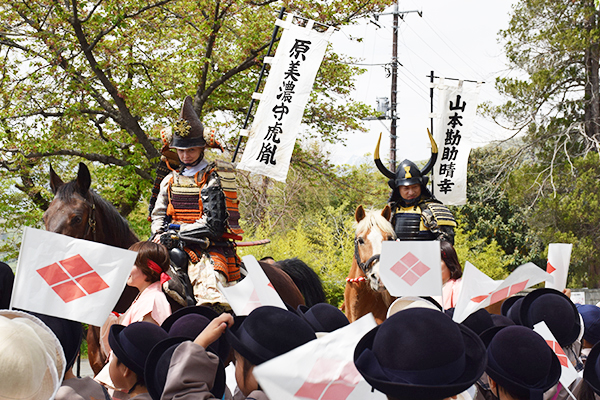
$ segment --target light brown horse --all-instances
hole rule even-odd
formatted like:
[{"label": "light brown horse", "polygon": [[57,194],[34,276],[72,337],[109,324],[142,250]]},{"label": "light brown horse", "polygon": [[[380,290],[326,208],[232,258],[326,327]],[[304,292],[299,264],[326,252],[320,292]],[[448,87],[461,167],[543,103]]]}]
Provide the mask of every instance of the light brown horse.
[{"label": "light brown horse", "polygon": [[396,236],[393,227],[389,221],[391,216],[391,210],[388,205],[381,211],[365,211],[361,204],[355,211],[356,231],[354,242],[355,248],[352,266],[348,275],[344,296],[344,304],[343,308],[349,321],[352,322],[367,314],[372,312],[378,324],[386,319],[387,310],[393,299],[382,283],[379,277],[379,256],[381,252],[381,243],[385,240],[395,240]]}]

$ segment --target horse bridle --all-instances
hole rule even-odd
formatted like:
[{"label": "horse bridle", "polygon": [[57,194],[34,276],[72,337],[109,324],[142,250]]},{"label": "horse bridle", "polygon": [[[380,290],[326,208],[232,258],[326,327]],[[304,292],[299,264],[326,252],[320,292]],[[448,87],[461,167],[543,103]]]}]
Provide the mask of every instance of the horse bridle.
[{"label": "horse bridle", "polygon": [[92,235],[92,241],[96,241],[96,222],[95,213],[96,209],[95,204],[93,200],[93,197],[90,196],[90,200],[85,199],[85,200],[87,204],[90,208],[90,212],[88,218],[88,223],[83,237],[85,238],[89,233],[91,229]]},{"label": "horse bridle", "polygon": [[380,254],[376,254],[372,256],[365,262],[361,262],[361,260],[358,248],[359,244],[358,240],[358,236],[356,236],[354,240],[355,247],[354,252],[354,257],[356,260],[358,265],[362,272],[366,275],[367,271],[374,262],[380,258]]}]

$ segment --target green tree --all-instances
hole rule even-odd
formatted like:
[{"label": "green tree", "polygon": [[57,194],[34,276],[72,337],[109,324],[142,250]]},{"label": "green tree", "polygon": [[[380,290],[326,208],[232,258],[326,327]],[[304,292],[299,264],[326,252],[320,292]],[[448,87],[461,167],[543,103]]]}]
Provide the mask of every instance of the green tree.
[{"label": "green tree", "polygon": [[[149,192],[160,149],[159,128],[170,124],[177,117],[181,101],[186,94],[193,94],[195,107],[206,125],[227,129],[226,145],[235,138],[243,120],[270,39],[274,18],[281,3],[272,1],[257,2],[246,0],[157,0],[150,2],[133,0],[71,1],[30,0],[4,3],[0,7],[2,26],[0,33],[0,177],[24,194],[14,206],[4,205],[0,217],[9,220],[22,211],[22,201],[29,202],[25,210],[34,214],[28,224],[39,219],[39,210],[47,206],[50,196],[45,186],[47,165],[51,159],[58,171],[73,171],[75,163],[83,159],[94,163],[93,172],[96,189],[117,206],[123,215],[128,215]],[[337,131],[360,128],[360,118],[366,111],[366,106],[346,101],[353,84],[352,77],[362,71],[330,49],[321,68],[304,120],[308,125],[308,136],[321,136],[324,140],[337,141]],[[346,24],[370,12],[382,9],[390,0],[379,0],[360,3],[347,0],[336,0],[325,3],[308,1],[284,2],[288,9],[327,24],[338,25]]]}]

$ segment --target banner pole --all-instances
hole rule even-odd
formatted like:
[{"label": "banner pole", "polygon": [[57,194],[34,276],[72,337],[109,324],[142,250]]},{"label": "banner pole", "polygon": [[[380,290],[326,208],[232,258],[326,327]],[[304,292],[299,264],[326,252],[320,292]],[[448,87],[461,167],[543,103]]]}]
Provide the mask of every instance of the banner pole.
[{"label": "banner pole", "polygon": [[[276,39],[279,28],[277,24],[273,31],[271,39],[266,56],[269,57],[271,53],[273,45]],[[244,123],[242,128],[243,130],[247,129],[249,119],[255,102],[255,98],[251,98],[251,100]],[[263,63],[255,90],[254,92],[258,92],[263,77],[265,73],[266,63]],[[241,143],[242,139],[242,135],[239,135],[238,141],[231,162],[234,163],[236,159]],[[279,12],[278,19],[282,19],[285,11],[285,7],[282,7]]]}]

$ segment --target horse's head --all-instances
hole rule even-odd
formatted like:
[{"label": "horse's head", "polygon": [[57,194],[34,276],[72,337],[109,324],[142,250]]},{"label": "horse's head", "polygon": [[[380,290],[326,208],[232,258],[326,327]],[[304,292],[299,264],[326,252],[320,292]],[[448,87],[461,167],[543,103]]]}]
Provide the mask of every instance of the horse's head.
[{"label": "horse's head", "polygon": [[65,184],[60,177],[56,174],[52,167],[50,167],[50,183],[52,191],[55,197],[45,212],[43,217],[46,230],[77,238],[84,238],[92,240],[95,227],[94,210],[95,207],[89,190],[91,183],[91,177],[88,168],[84,163],[80,163],[76,179]]},{"label": "horse's head", "polygon": [[388,205],[381,211],[370,211],[366,212],[361,204],[357,209],[355,213],[355,219],[357,223],[355,239],[355,251],[354,256],[355,260],[365,275],[370,287],[375,291],[381,292],[385,290],[385,287],[381,281],[379,274],[379,257],[381,253],[382,242],[386,240],[395,240],[396,236],[393,227],[390,222],[391,210]]}]

